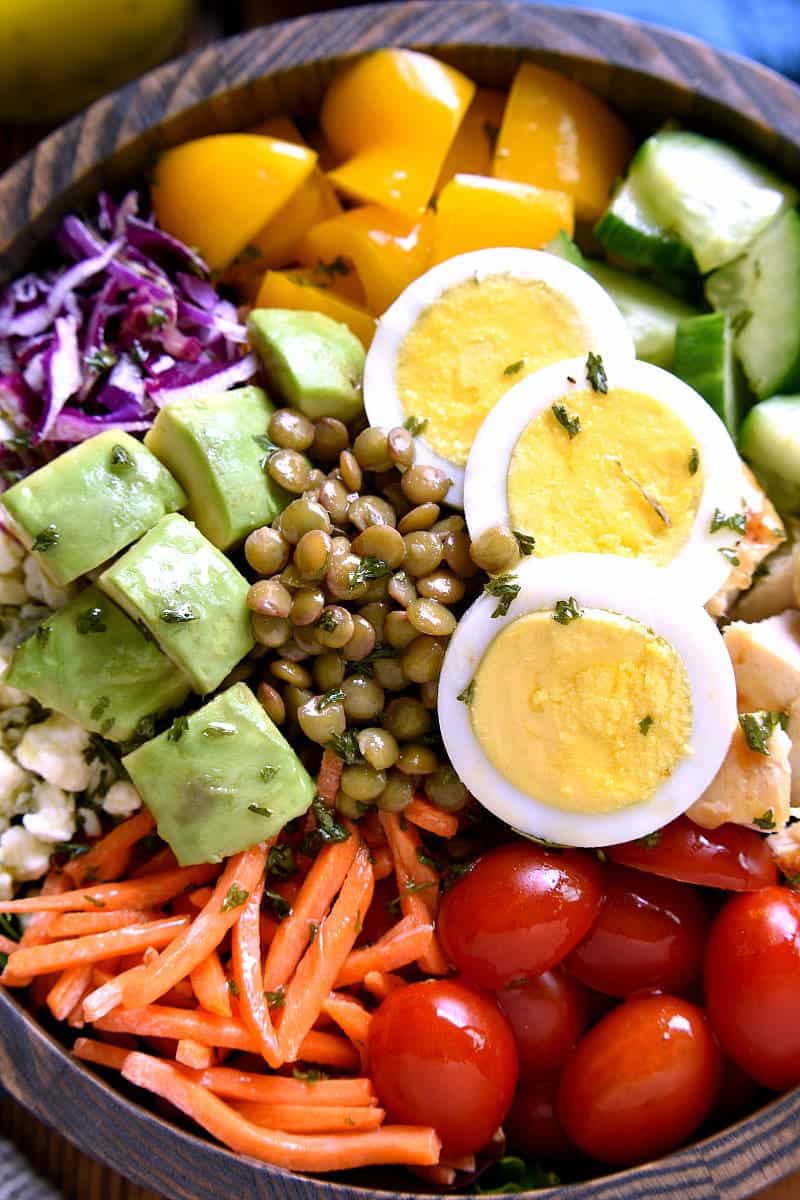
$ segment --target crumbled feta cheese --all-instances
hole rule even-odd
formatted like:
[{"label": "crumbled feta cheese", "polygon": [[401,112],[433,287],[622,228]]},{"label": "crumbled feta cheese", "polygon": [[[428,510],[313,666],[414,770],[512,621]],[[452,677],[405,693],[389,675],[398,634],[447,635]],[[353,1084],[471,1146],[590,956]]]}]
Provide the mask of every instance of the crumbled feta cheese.
[{"label": "crumbled feta cheese", "polygon": [[0,574],[7,575],[16,573],[21,566],[25,555],[25,548],[4,529],[0,527]]},{"label": "crumbled feta cheese", "polygon": [[38,879],[47,871],[52,850],[52,845],[42,841],[20,825],[16,825],[4,832],[0,837],[0,869],[4,869],[18,882]]},{"label": "crumbled feta cheese", "polygon": [[74,797],[47,782],[37,782],[33,787],[32,802],[23,818],[23,826],[42,841],[53,843],[70,841],[76,832],[76,818]]},{"label": "crumbled feta cheese", "polygon": [[31,781],[30,777],[5,751],[0,749],[0,815],[8,817],[16,814],[16,799],[22,791],[30,787]]},{"label": "crumbled feta cheese", "polygon": [[52,583],[43,572],[39,562],[35,556],[29,554],[24,560],[24,582],[27,596],[42,602],[49,608],[55,610],[64,607],[74,593],[74,588],[62,588]]},{"label": "crumbled feta cheese", "polygon": [[4,683],[3,679],[13,656],[13,653],[10,648],[2,647],[0,651],[0,709],[5,709],[20,705],[27,704],[29,697],[25,692]]},{"label": "crumbled feta cheese", "polygon": [[768,844],[780,870],[790,879],[800,879],[800,822],[797,822],[771,835],[767,838]]},{"label": "crumbled feta cheese", "polygon": [[89,734],[77,724],[58,714],[53,714],[44,721],[29,727],[26,731],[15,751],[17,761],[23,766],[39,775],[48,782],[67,791],[79,792],[85,790],[90,778],[90,768],[84,757],[84,752],[89,744]]},{"label": "crumbled feta cheese", "polygon": [[0,869],[0,900],[7,900],[13,898],[14,886],[14,879],[8,871]]},{"label": "crumbled feta cheese", "polygon": [[96,812],[92,809],[88,807],[79,807],[77,810],[77,818],[80,826],[84,834],[90,838],[96,838],[100,836],[102,832],[102,825]]},{"label": "crumbled feta cheese", "polygon": [[24,582],[17,578],[9,575],[0,575],[0,604],[7,605],[20,606],[25,603],[28,597]]},{"label": "crumbled feta cheese", "polygon": [[119,780],[110,787],[103,800],[102,807],[105,812],[112,816],[127,817],[142,807],[142,801],[140,795],[132,784],[125,780]]}]

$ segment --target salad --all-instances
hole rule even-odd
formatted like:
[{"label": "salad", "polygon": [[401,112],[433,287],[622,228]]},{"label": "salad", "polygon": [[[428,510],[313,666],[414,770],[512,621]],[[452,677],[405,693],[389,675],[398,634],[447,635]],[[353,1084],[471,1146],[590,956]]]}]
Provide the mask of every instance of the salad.
[{"label": "salad", "polygon": [[795,547],[800,495],[800,262],[797,190],[734,147],[670,125],[639,145],[605,104],[567,78],[525,63],[505,96],[424,54],[389,48],[357,60],[331,82],[313,131],[275,117],[251,131],[201,138],[164,152],[145,193],[99,197],[95,215],[63,220],[48,269],[16,279],[0,296],[0,617],[0,981],[58,1023],[75,1056],[161,1097],[230,1149],[294,1172],[335,1172],[385,1163],[410,1168],[429,1189],[520,1190],[658,1157],[800,1082],[800,1037],[794,1017],[800,978],[800,573]]}]

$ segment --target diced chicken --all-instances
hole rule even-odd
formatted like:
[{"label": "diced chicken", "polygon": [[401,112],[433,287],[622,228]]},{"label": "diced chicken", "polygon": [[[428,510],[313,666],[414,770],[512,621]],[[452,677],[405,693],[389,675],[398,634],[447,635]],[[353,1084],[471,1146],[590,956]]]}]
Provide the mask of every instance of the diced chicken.
[{"label": "diced chicken", "polygon": [[800,610],[792,609],[756,623],[735,622],[725,629],[723,636],[734,667],[740,711],[787,711],[800,696]]},{"label": "diced chicken", "polygon": [[777,725],[767,741],[768,755],[751,750],[741,728],[736,728],[726,757],[713,781],[696,803],[689,808],[687,816],[702,828],[713,829],[727,822],[750,826],[760,830],[767,828],[782,829],[789,819],[791,774],[789,760],[791,746],[790,737]]},{"label": "diced chicken", "polygon": [[771,835],[768,839],[769,846],[779,868],[789,879],[800,882],[800,821],[795,823]]},{"label": "diced chicken", "polygon": [[749,622],[761,621],[795,607],[800,603],[796,596],[795,573],[800,561],[799,546],[787,544],[781,547],[761,564],[765,571],[757,577],[750,588],[740,594],[733,607],[731,615],[734,619]]},{"label": "diced chicken", "polygon": [[736,555],[739,561],[732,569],[721,589],[705,606],[711,617],[720,618],[728,613],[740,592],[750,587],[754,573],[759,564],[785,540],[786,534],[782,523],[774,507],[747,466],[743,464],[742,495],[747,516],[746,532],[736,546]]}]

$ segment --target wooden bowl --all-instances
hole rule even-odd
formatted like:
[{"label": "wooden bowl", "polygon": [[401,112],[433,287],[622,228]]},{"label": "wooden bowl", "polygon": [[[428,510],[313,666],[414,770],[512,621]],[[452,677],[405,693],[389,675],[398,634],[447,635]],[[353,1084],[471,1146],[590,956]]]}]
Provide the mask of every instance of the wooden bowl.
[{"label": "wooden bowl", "polygon": [[[313,116],[326,84],[343,59],[380,46],[400,44],[434,52],[484,85],[506,87],[519,61],[531,59],[556,68],[607,98],[642,133],[670,115],[749,148],[800,183],[800,89],[768,70],[685,37],[612,16],[498,0],[421,0],[398,5],[380,4],[312,16],[258,30],[188,55],[97,103],[47,139],[0,180],[0,280],[22,270],[62,213],[89,200],[100,186],[115,186],[140,176],[160,149],[197,135],[242,128],[277,112]],[[176,1200],[217,1200],[225,1196],[345,1200],[371,1200],[391,1191],[395,1173],[340,1183],[294,1176],[237,1156],[166,1120],[77,1061],[9,994],[0,989],[0,1081],[17,1099],[83,1149],[138,1182]],[[673,1193],[685,1200],[738,1200],[800,1168],[800,1087],[728,1129],[657,1162],[543,1193],[578,1200],[654,1200]]]}]

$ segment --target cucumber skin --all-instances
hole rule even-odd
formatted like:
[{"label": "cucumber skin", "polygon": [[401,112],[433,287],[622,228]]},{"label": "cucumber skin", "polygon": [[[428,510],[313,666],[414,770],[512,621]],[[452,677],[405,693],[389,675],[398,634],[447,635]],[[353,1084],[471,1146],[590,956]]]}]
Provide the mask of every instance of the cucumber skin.
[{"label": "cucumber skin", "polygon": [[723,421],[731,435],[735,440],[740,418],[740,396],[733,376],[731,319],[724,311],[699,315],[678,323],[672,371],[701,395]]},{"label": "cucumber skin", "polygon": [[562,228],[543,248],[543,250],[585,271],[588,269],[586,260],[580,249],[574,241]]},{"label": "cucumber skin", "polygon": [[620,270],[604,263],[587,261],[587,270],[609,294],[626,319],[635,341],[637,357],[667,369],[672,365],[676,331],[680,321],[698,316],[697,310],[683,301],[664,291],[647,279]]},{"label": "cucumber skin", "polygon": [[739,437],[739,450],[748,461],[773,502],[782,514],[793,515],[800,513],[800,395],[776,395],[755,405],[746,416],[742,424]]},{"label": "cucumber skin", "polygon": [[609,253],[637,265],[681,275],[696,276],[698,272],[691,248],[663,233],[655,231],[651,233],[628,224],[609,209],[595,226],[594,233]]}]

